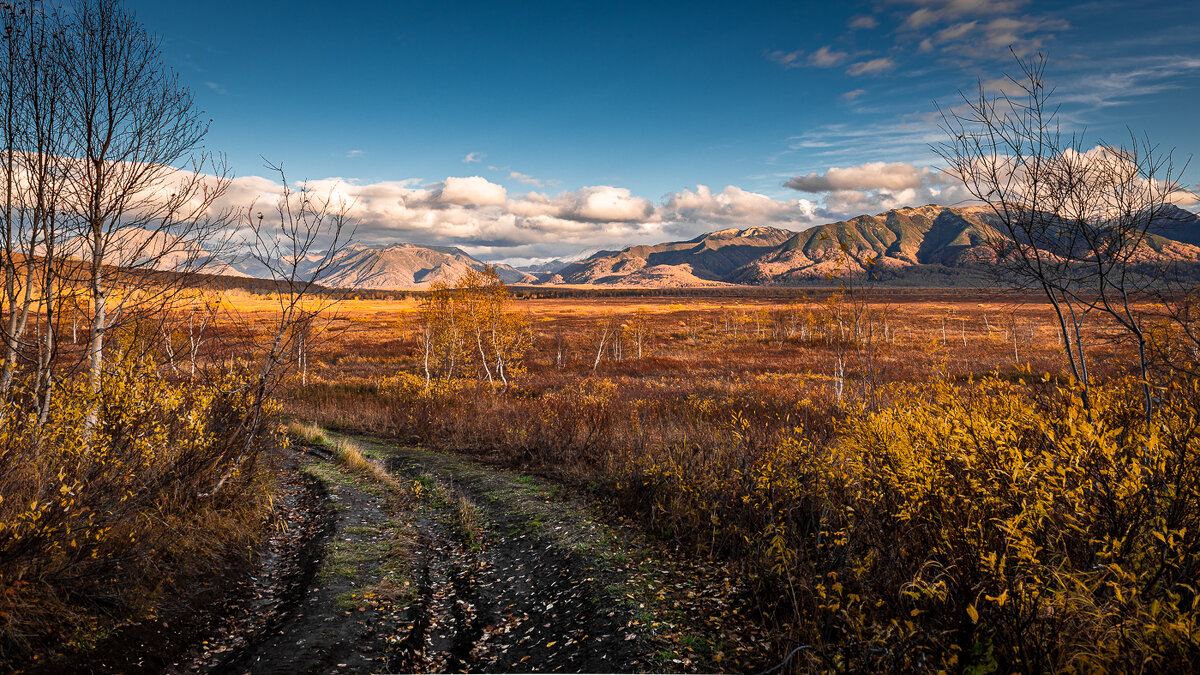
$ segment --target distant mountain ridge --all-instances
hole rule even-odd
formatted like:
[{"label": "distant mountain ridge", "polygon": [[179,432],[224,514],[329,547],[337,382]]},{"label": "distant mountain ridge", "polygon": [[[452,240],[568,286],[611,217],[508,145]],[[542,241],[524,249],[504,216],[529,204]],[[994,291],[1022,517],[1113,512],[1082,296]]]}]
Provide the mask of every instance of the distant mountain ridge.
[{"label": "distant mountain ridge", "polygon": [[[456,247],[426,246],[408,243],[374,246],[354,243],[337,253],[320,283],[327,286],[360,289],[376,289],[380,290],[426,288],[436,283],[452,284],[470,269],[481,270],[488,265]],[[506,265],[492,265],[506,283],[515,284],[533,283],[537,278]],[[315,265],[318,261],[314,260],[309,265]]]},{"label": "distant mountain ridge", "polygon": [[[894,209],[874,216],[865,215],[796,232],[767,227],[719,230],[687,241],[629,247],[618,251],[601,251],[542,280],[547,283],[611,286],[679,287],[734,284],[755,285],[778,285],[816,283],[834,276],[863,273],[869,266],[876,275],[911,276],[925,271],[975,269],[995,259],[988,242],[999,235],[999,220],[987,206],[953,207],[929,205]],[[1140,259],[1200,260],[1200,216],[1171,206],[1160,220],[1152,225]]]},{"label": "distant mountain ridge", "polygon": [[[988,242],[999,235],[999,221],[988,206],[949,207],[928,205],[902,208],[814,227],[800,232],[766,226],[716,230],[688,240],[599,251],[588,256],[544,261],[520,269],[504,264],[491,264],[506,283],[518,285],[561,285],[652,288],[676,288],[745,285],[762,286],[820,284],[837,277],[871,271],[881,282],[908,285],[977,285],[987,280],[980,272],[994,257]],[[490,265],[455,247],[399,243],[383,245],[351,244],[338,252],[318,283],[328,287],[370,290],[425,289],[437,283],[452,284],[469,270],[481,270]],[[153,269],[182,271],[206,262],[204,272],[221,276],[269,278],[268,270],[251,256],[222,260],[200,248],[161,234],[132,228],[114,238],[105,263],[124,267],[147,261]],[[1152,226],[1137,258],[1144,261],[1167,260],[1195,261],[1200,277],[1200,215],[1170,206]],[[309,277],[324,260],[319,253],[298,261],[298,276]],[[72,240],[68,255],[82,257],[86,242]]]},{"label": "distant mountain ridge", "polygon": [[601,251],[588,258],[562,268],[548,283],[596,285],[702,286],[732,283],[730,277],[740,268],[785,243],[796,234],[792,231],[769,227],[752,227],[742,230],[734,228],[715,231],[684,242],[672,242],[649,246],[634,246],[618,251]]},{"label": "distant mountain ridge", "polygon": [[[656,288],[674,288],[749,285],[759,286],[817,284],[833,278],[867,271],[884,283],[951,285],[984,283],[983,266],[995,260],[989,242],[1000,236],[998,216],[987,206],[950,207],[928,205],[902,208],[814,227],[800,232],[765,226],[716,230],[685,241],[633,246],[530,264],[523,269],[500,263],[490,265],[506,283],[518,285],[560,285]],[[468,271],[490,266],[457,247],[399,243],[380,245],[353,243],[338,251],[318,282],[327,287],[370,290],[425,289],[437,283],[452,284]],[[164,232],[130,228],[116,232],[109,240],[104,264],[172,271],[198,270],[218,276],[270,278],[269,269],[251,256],[226,257]],[[1200,215],[1171,205],[1149,226],[1149,233],[1134,259],[1141,261],[1194,261],[1200,279]],[[87,258],[90,241],[77,236],[63,245],[63,252],[70,257]],[[323,262],[323,254],[311,254],[298,262],[298,277],[310,277]]]}]

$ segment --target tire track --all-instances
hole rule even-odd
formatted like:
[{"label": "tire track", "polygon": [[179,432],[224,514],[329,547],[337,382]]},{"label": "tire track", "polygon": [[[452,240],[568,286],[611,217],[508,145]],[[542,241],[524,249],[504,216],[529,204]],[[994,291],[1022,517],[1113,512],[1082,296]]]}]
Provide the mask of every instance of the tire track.
[{"label": "tire track", "polygon": [[[455,461],[429,463],[430,456],[396,449],[389,463],[389,470],[410,480],[435,480],[442,498],[436,515],[422,518],[421,586],[420,595],[429,624],[415,624],[427,633],[420,639],[410,639],[392,664],[411,671],[452,671],[627,672],[641,669],[646,657],[634,634],[622,630],[628,623],[628,611],[606,600],[596,559],[564,548],[548,537],[538,533],[534,520],[503,500],[488,499],[493,487],[506,487],[457,472]],[[451,503],[461,494],[482,512],[487,525],[483,547],[470,546],[455,530]],[[511,483],[512,476],[496,473],[490,480]],[[419,643],[423,652],[410,651]]]}]

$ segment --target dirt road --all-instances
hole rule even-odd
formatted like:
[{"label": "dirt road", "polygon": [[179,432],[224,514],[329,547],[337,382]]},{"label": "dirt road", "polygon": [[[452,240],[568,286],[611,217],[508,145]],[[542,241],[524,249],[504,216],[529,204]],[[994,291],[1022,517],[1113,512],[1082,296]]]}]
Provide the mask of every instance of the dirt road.
[{"label": "dirt road", "polygon": [[356,438],[361,454],[388,473],[352,471],[321,447],[297,464],[277,525],[257,567],[228,580],[206,608],[179,609],[171,616],[133,626],[100,646],[105,658],[74,663],[80,669],[94,672],[247,673],[408,672],[613,672],[743,670],[768,660],[771,650],[756,640],[737,579],[716,566],[672,561],[662,550],[650,548],[636,531],[599,514],[584,496],[568,494],[549,481],[448,456]]}]

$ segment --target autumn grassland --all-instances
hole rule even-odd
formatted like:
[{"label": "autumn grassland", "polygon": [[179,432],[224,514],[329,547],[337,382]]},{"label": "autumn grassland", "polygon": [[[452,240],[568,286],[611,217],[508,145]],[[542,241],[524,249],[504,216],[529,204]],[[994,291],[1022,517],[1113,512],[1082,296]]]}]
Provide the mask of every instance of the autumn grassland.
[{"label": "autumn grassland", "polygon": [[[726,563],[747,579],[776,657],[806,644],[794,657],[807,668],[957,667],[1003,663],[1036,670],[1141,662],[1186,663],[1196,654],[1195,595],[1187,580],[1196,562],[1197,382],[1174,375],[1158,380],[1164,432],[1144,429],[1129,345],[1097,322],[1085,338],[1093,378],[1086,409],[1066,372],[1055,316],[1040,296],[959,290],[856,289],[751,291],[720,295],[637,292],[571,297],[519,290],[506,306],[525,342],[507,385],[487,384],[478,363],[447,377],[435,362],[427,380],[420,329],[428,295],[392,300],[347,298],[312,336],[309,369],[287,398],[286,411],[327,428],[388,438],[540,473],[633,517],[651,536],[700,558]],[[250,298],[233,300],[250,312],[267,310]]]},{"label": "autumn grassland", "polygon": [[[802,42],[772,4],[750,25],[751,10],[667,12],[689,45],[665,38],[641,7],[606,30],[593,14],[497,22],[495,8],[460,13],[481,25],[435,21],[442,13],[367,16],[245,21],[251,4],[171,3],[25,0],[0,4],[0,512],[0,673],[637,672],[884,673],[1200,672],[1200,197],[1187,156],[1123,125],[1162,119],[1113,107],[1138,101],[1186,122],[1185,48],[1154,66],[1124,31],[1096,33],[1096,71],[1068,45],[1108,12],[1032,9],[1019,2],[910,2],[886,6],[797,13],[803,25],[846,12]],[[278,107],[292,85],[277,63],[237,51],[258,43],[296,47],[355,97],[352,120],[338,106]],[[664,101],[619,96],[598,109],[596,84],[581,71],[687,88],[642,87]],[[784,76],[831,82],[842,68],[849,81],[803,97],[808,119],[799,131]],[[1067,97],[1052,98],[1045,30],[1062,34]],[[565,33],[573,58],[547,58],[546,24],[601,28]],[[668,48],[667,59],[624,49],[629,27],[657,32],[637,44]],[[1006,77],[973,55],[982,44],[1014,59]],[[878,83],[898,73],[928,77],[904,97]],[[516,93],[505,115],[450,115]],[[513,63],[566,68],[538,83],[536,68],[514,89]],[[1142,17],[1157,50],[1171,6]],[[706,127],[750,135],[699,151]],[[1128,141],[1085,141],[1084,121],[1097,112],[1100,128]],[[308,53],[326,43],[365,68]],[[160,36],[138,16],[171,22]],[[607,48],[586,61],[589,35]],[[925,97],[959,91],[924,111]],[[261,39],[226,29],[247,24]]]}]

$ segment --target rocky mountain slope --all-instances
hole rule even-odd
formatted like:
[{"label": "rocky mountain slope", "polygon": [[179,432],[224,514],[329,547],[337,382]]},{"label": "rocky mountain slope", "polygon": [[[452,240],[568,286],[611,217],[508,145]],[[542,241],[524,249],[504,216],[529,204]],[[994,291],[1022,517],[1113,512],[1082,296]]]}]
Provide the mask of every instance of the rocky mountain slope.
[{"label": "rocky mountain slope", "polygon": [[892,210],[875,216],[860,216],[851,220],[828,224],[799,233],[777,249],[741,268],[733,280],[739,283],[760,284],[799,282],[852,273],[862,273],[868,265],[880,272],[895,271],[914,266],[931,265],[958,267],[984,262],[991,257],[987,242],[998,234],[993,225],[995,216],[985,207],[949,208],[935,205]]},{"label": "rocky mountain slope", "polygon": [[[396,289],[425,288],[437,282],[452,284],[469,269],[481,270],[487,265],[455,247],[424,246],[405,243],[382,246],[369,246],[355,243],[340,251],[321,281],[323,285],[346,288],[365,289]],[[535,282],[537,278],[506,265],[495,265],[497,272],[506,283],[518,284]]]},{"label": "rocky mountain slope", "polygon": [[767,227],[753,227],[744,230],[732,229],[719,230],[684,242],[673,242],[650,246],[636,246],[617,251],[601,251],[586,259],[563,268],[552,279],[552,283],[595,285],[647,285],[667,287],[708,285],[730,283],[739,269],[784,244],[796,234],[791,231]]},{"label": "rocky mountain slope", "polygon": [[[999,235],[997,218],[987,206],[951,207],[929,205],[893,210],[820,226],[797,233],[773,228],[720,230],[685,242],[630,247],[616,252],[606,250],[565,268],[546,282],[587,285],[668,287],[731,284],[760,285],[814,283],[831,277],[864,272],[869,267],[881,276],[913,274],[927,270],[975,269],[995,258],[987,242]],[[1200,259],[1200,216],[1171,206],[1155,224],[1140,256],[1143,260]]]}]

